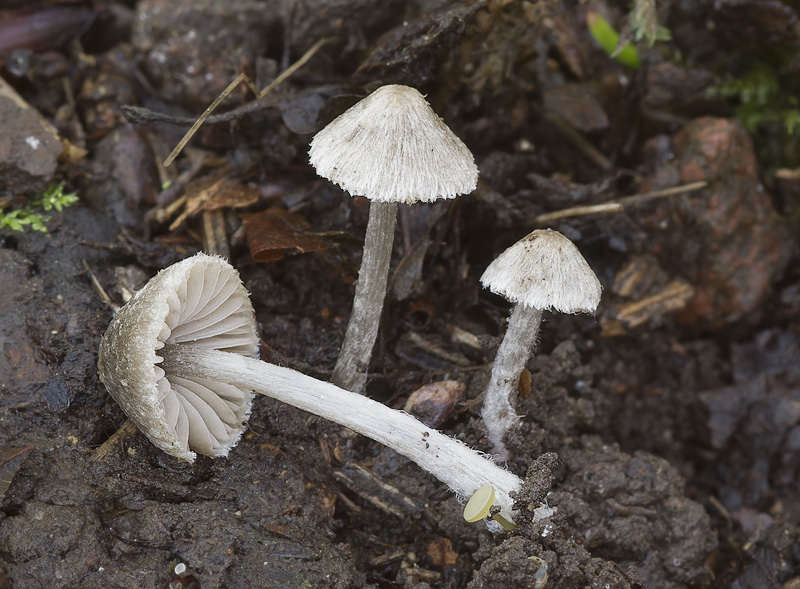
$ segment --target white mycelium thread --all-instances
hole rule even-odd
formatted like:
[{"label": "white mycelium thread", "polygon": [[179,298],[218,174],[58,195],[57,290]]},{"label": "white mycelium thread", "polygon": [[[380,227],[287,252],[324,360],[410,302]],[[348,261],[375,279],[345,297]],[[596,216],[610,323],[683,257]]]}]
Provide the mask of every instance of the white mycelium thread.
[{"label": "white mycelium thread", "polygon": [[[202,383],[207,390],[198,395],[205,399],[208,391],[217,391],[226,403],[238,391],[249,399],[249,390],[266,395],[342,425],[382,443],[412,460],[443,482],[461,497],[469,497],[484,484],[496,488],[496,502],[505,518],[512,520],[513,501],[509,495],[520,489],[522,480],[457,440],[428,427],[410,415],[390,408],[371,399],[291,370],[255,359],[254,320],[250,306],[243,313],[240,301],[230,302],[235,319],[230,320],[231,333],[222,329],[227,320],[214,323],[213,335],[198,337],[205,315],[201,305],[204,299],[221,310],[230,304],[220,294],[232,288],[234,297],[244,290],[236,272],[222,259],[199,254],[162,272],[143,288],[117,315],[103,338],[99,365],[103,382],[129,415],[158,447],[185,460],[194,460],[195,439],[205,444],[210,428],[203,419],[186,418],[187,433],[176,433],[168,420],[173,414],[164,408],[165,389],[177,383]],[[218,284],[217,276],[229,275],[237,286],[213,286],[218,295],[198,297],[191,294],[207,273],[209,264],[221,267],[211,282]],[[247,330],[241,320],[246,317],[250,322]],[[198,412],[202,418],[208,418],[206,409]],[[197,427],[202,432],[197,435],[192,432]],[[178,410],[185,405],[178,399]],[[195,273],[195,264],[203,270]],[[209,407],[218,403],[206,402]]]},{"label": "white mycelium thread", "polygon": [[417,89],[400,85],[388,85],[380,88],[339,116],[313,138],[309,153],[310,161],[319,175],[328,179],[355,196],[364,196],[374,201],[411,204],[418,201],[429,202],[442,198],[450,198],[473,191],[477,184],[478,170],[471,152],[436,114]]},{"label": "white mycelium thread", "polygon": [[559,232],[548,229],[535,231],[510,247],[491,263],[481,278],[482,285],[516,303],[510,316],[506,333],[495,358],[490,379],[485,391],[482,415],[494,451],[507,459],[507,450],[503,441],[505,434],[519,419],[513,408],[517,396],[519,377],[527,362],[537,338],[543,310],[555,310],[565,313],[594,313],[600,301],[602,288],[596,276],[574,244]]}]

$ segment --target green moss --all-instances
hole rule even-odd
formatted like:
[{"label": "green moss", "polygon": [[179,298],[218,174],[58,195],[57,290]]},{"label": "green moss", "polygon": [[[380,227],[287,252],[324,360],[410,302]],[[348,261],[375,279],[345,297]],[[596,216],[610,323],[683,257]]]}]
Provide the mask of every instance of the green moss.
[{"label": "green moss", "polygon": [[773,60],[774,65],[761,61],[755,61],[738,77],[726,76],[708,90],[711,95],[736,100],[735,117],[754,137],[758,158],[768,171],[784,166],[795,167],[800,155],[800,105],[796,94],[800,88],[798,76],[792,73],[783,74],[782,59]]},{"label": "green moss", "polygon": [[712,95],[737,98],[739,103],[736,112],[737,119],[751,132],[756,132],[763,124],[776,123],[781,124],[789,134],[793,134],[800,124],[800,111],[797,98],[784,89],[775,69],[763,63],[757,63],[742,76],[737,78],[727,77],[708,90]]},{"label": "green moss", "polygon": [[8,228],[14,231],[23,231],[27,229],[42,232],[47,232],[46,224],[51,217],[44,213],[55,210],[59,212],[78,201],[78,195],[70,193],[64,194],[64,182],[50,187],[43,193],[31,201],[23,208],[7,211],[0,209],[0,229]]}]

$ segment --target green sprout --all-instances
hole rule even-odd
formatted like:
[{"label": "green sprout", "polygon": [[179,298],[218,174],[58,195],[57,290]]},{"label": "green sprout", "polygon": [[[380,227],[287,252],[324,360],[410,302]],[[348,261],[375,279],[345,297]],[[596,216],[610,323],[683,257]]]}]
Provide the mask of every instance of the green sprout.
[{"label": "green sprout", "polygon": [[47,232],[46,224],[51,218],[43,212],[55,211],[59,212],[78,201],[78,195],[71,193],[64,194],[64,183],[49,186],[40,196],[31,201],[23,208],[7,212],[0,208],[0,229],[6,227],[14,231],[23,231],[27,228],[41,232]]},{"label": "green sprout", "polygon": [[641,65],[636,48],[630,43],[626,43],[620,46],[620,34],[610,25],[606,19],[599,14],[594,12],[589,12],[586,16],[587,25],[590,33],[593,38],[606,53],[621,65],[630,69],[638,69]]},{"label": "green sprout", "polygon": [[628,19],[629,25],[634,35],[634,39],[637,43],[643,41],[649,47],[653,47],[656,41],[667,41],[671,40],[671,32],[665,27],[658,24],[657,19],[656,0],[635,0],[634,5],[629,15]]}]

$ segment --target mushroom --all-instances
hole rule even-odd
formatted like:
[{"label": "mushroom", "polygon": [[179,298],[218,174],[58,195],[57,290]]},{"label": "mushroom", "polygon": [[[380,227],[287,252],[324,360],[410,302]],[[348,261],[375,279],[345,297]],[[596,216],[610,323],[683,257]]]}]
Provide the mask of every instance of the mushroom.
[{"label": "mushroom", "polygon": [[495,489],[490,485],[484,485],[474,493],[465,506],[463,513],[464,520],[470,523],[476,522],[482,519],[487,518],[495,521],[508,531],[513,531],[517,526],[504,518],[498,513],[492,513],[492,509],[495,504]]},{"label": "mushroom", "polygon": [[164,270],[148,282],[115,316],[101,341],[98,365],[102,382],[129,417],[156,446],[176,457],[192,463],[197,453],[223,457],[238,440],[249,411],[252,390],[345,426],[385,445],[412,460],[450,487],[461,498],[469,497],[479,488],[490,483],[497,491],[496,502],[504,518],[512,520],[513,501],[509,495],[520,488],[521,479],[459,441],[424,425],[412,416],[326,382],[257,359],[256,321],[251,304],[235,269],[223,259],[199,253]]},{"label": "mushroom", "polygon": [[258,347],[254,313],[246,290],[239,279],[236,270],[216,257],[201,254],[163,270],[120,309],[101,340],[98,362],[100,379],[128,416],[157,447],[174,456],[192,462],[196,452],[211,456],[225,456],[238,441],[250,412],[252,397],[250,389],[222,382],[206,376],[175,376],[169,379],[160,365],[164,351],[183,344],[257,359]]},{"label": "mushroom", "polygon": [[513,407],[518,389],[519,377],[529,358],[538,335],[543,310],[555,310],[565,313],[594,313],[600,301],[602,288],[596,276],[574,244],[560,232],[548,229],[534,231],[507,249],[491,263],[480,279],[484,287],[514,303],[505,335],[495,357],[489,382],[485,390],[482,415],[493,450],[503,458],[507,458],[507,450],[503,441],[504,436],[519,418]]},{"label": "mushroom", "polygon": [[477,184],[478,170],[471,152],[435,113],[422,95],[416,89],[401,85],[388,85],[380,88],[336,118],[313,138],[309,151],[310,161],[319,175],[335,183],[354,196],[365,196],[371,201],[362,260],[350,320],[331,380],[334,384],[355,392],[363,392],[369,363],[376,338],[386,291],[398,203],[432,202],[440,198],[450,198],[473,191]]}]

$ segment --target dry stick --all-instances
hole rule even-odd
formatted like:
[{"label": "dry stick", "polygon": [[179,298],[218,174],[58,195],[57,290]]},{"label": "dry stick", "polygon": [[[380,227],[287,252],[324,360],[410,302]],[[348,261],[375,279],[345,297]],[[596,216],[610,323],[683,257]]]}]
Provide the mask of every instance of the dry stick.
[{"label": "dry stick", "polygon": [[202,233],[203,237],[204,251],[207,253],[220,256],[226,259],[230,259],[230,252],[227,234],[224,209],[214,209],[212,210],[203,210],[202,215]]},{"label": "dry stick", "polygon": [[103,460],[124,440],[135,435],[138,431],[136,424],[129,419],[124,422],[122,426],[100,446],[96,449],[91,458],[92,461],[98,461]]},{"label": "dry stick", "polygon": [[578,150],[594,164],[599,168],[603,170],[609,170],[613,168],[613,163],[590,143],[580,132],[575,129],[565,120],[555,113],[545,111],[540,114]]},{"label": "dry stick", "polygon": [[165,167],[169,166],[180,153],[188,142],[208,117],[216,108],[241,82],[245,82],[260,100],[301,67],[324,45],[331,41],[331,38],[323,38],[318,41],[296,62],[282,73],[260,92],[255,86],[251,79],[245,74],[239,74],[195,122],[164,162]]},{"label": "dry stick", "polygon": [[649,192],[631,196],[595,205],[578,206],[542,214],[535,217],[534,223],[541,224],[564,218],[604,213],[621,212],[626,205],[637,203],[652,199],[666,197],[698,190],[707,186],[707,181],[699,181],[683,185]]}]

